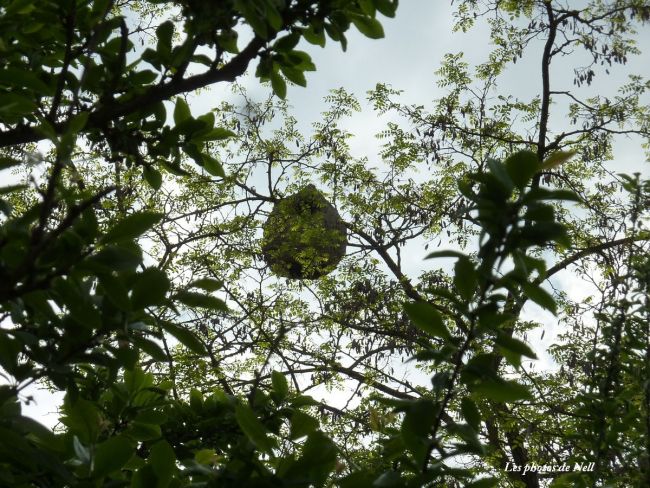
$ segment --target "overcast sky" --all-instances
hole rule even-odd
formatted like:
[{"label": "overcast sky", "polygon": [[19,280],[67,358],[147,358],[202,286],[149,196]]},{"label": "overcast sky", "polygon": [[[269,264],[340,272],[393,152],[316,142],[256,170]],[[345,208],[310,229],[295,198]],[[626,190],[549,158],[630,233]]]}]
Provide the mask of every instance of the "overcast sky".
[{"label": "overcast sky", "polygon": [[[362,112],[354,115],[343,125],[356,136],[350,143],[353,155],[357,157],[368,156],[371,162],[376,156],[378,145],[374,135],[384,127],[385,120],[378,118],[365,101],[365,94],[379,82],[386,83],[404,91],[401,101],[431,106],[429,102],[445,94],[437,85],[434,71],[438,69],[445,53],[463,51],[470,64],[484,62],[492,47],[489,43],[489,31],[483,22],[468,33],[451,33],[452,9],[449,2],[425,0],[402,0],[394,19],[381,18],[387,36],[381,40],[369,40],[351,28],[347,52],[343,53],[340,46],[328,39],[325,49],[303,43],[298,48],[310,52],[318,70],[307,74],[308,88],[289,86],[287,98],[303,131],[309,133],[312,123],[319,120],[319,115],[327,106],[323,100],[332,88],[342,87],[357,96],[363,107]],[[520,96],[525,102],[540,91],[541,83],[538,53],[532,51],[508,71],[499,85],[499,93]],[[619,142],[616,147],[616,171],[640,171],[644,168],[640,140]],[[190,100],[193,114],[198,115],[218,105],[221,100],[228,99],[237,103],[227,84],[221,84]],[[38,403],[26,407],[26,412],[50,426],[54,425],[57,415],[47,414],[54,412],[61,396],[54,397],[49,393],[30,390]],[[624,78],[625,72],[650,65],[650,49],[640,58],[631,60],[627,68],[619,69],[611,79],[597,79],[591,90],[595,93],[601,92]],[[534,305],[525,310],[525,318],[540,320],[548,329],[543,342],[534,341],[539,351],[551,342],[557,329],[555,319]],[[557,278],[557,284],[577,298],[585,295],[585,287],[568,272]],[[240,80],[254,100],[263,100],[269,92],[250,73]],[[405,264],[414,276],[424,267],[442,266],[442,263],[423,262],[424,249],[411,253],[411,260]],[[567,72],[562,81],[571,87],[572,74],[570,67],[553,66],[554,70]],[[647,28],[640,46],[650,45]],[[542,367],[548,367],[551,361],[542,353]],[[553,115],[556,121],[563,121],[563,115]]]}]

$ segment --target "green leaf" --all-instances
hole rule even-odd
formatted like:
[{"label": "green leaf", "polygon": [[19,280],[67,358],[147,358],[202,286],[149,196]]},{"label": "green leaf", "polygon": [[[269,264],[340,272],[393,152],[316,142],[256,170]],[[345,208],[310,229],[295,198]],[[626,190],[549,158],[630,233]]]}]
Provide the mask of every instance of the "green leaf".
[{"label": "green leaf", "polygon": [[463,253],[458,251],[450,250],[443,250],[441,251],[436,251],[428,254],[425,258],[425,259],[429,259],[441,257],[447,257],[466,258],[467,256]]},{"label": "green leaf", "polygon": [[538,171],[540,166],[537,154],[531,151],[525,150],[516,153],[507,158],[505,162],[506,171],[515,185],[522,191],[530,181],[534,174]]},{"label": "green leaf", "polygon": [[193,387],[190,391],[189,400],[190,406],[195,413],[200,415],[203,410],[203,394],[198,390]]},{"label": "green leaf", "polygon": [[303,446],[301,456],[290,468],[283,478],[287,480],[286,486],[315,486],[322,487],[330,474],[336,465],[338,449],[331,439],[320,431],[313,431],[307,438]]},{"label": "green leaf", "polygon": [[543,308],[548,310],[556,316],[557,310],[557,305],[553,297],[545,290],[539,286],[534,284],[528,283],[523,283],[522,286],[523,291],[526,296],[533,301]]},{"label": "green leaf", "polygon": [[215,127],[205,134],[201,136],[201,140],[206,141],[224,140],[233,137],[237,134],[230,130],[220,127]]},{"label": "green leaf", "polygon": [[270,76],[271,85],[274,93],[281,99],[284,100],[286,97],[287,92],[287,88],[286,83],[282,77],[279,73],[272,73]]},{"label": "green leaf", "polygon": [[180,291],[173,296],[172,298],[190,307],[197,307],[220,311],[229,311],[224,301],[212,296],[194,292],[184,291]]},{"label": "green leaf", "polygon": [[131,457],[135,454],[134,447],[128,439],[121,435],[112,437],[96,446],[92,474],[96,477],[102,477],[107,475],[122,468]]},{"label": "green leaf", "polygon": [[464,417],[467,422],[474,430],[478,432],[480,425],[481,418],[480,413],[475,403],[468,397],[464,397],[461,401],[461,411]]},{"label": "green leaf", "polygon": [[447,340],[452,337],[445,325],[439,312],[429,304],[425,302],[413,302],[404,304],[404,309],[411,320],[413,321],[414,325],[426,333],[435,337],[440,337]]},{"label": "green leaf", "polygon": [[192,281],[188,286],[188,288],[200,288],[207,291],[215,291],[221,289],[223,286],[223,281],[210,278],[203,278]]},{"label": "green leaf", "polygon": [[536,200],[559,200],[580,202],[581,200],[579,196],[573,191],[563,189],[551,190],[544,188],[535,188],[527,193],[526,196],[525,201]]},{"label": "green leaf", "polygon": [[165,352],[158,344],[151,340],[143,337],[133,336],[131,340],[135,346],[148,355],[156,361],[167,361],[170,359]]},{"label": "green leaf", "polygon": [[148,462],[151,466],[158,479],[158,486],[167,486],[171,479],[176,469],[175,465],[176,459],[175,453],[170,444],[163,440],[158,442],[151,447],[150,455],[148,459]]},{"label": "green leaf", "polygon": [[375,5],[373,0],[358,0],[358,3],[363,13],[371,17],[374,17],[376,13]]},{"label": "green leaf", "polygon": [[17,184],[15,185],[11,185],[4,187],[0,187],[0,195],[2,195],[15,192],[17,191],[21,191],[29,187],[25,184]]},{"label": "green leaf", "polygon": [[494,178],[495,183],[500,186],[502,191],[503,191],[510,196],[514,183],[505,169],[505,166],[499,161],[492,159],[488,159],[487,164],[490,170],[490,173]]},{"label": "green leaf", "polygon": [[225,177],[225,172],[220,162],[215,158],[207,154],[202,154],[203,168],[211,175],[223,178]]},{"label": "green leaf", "polygon": [[577,151],[557,151],[550,155],[543,163],[539,169],[544,170],[552,169],[566,162],[570,159],[577,154]]},{"label": "green leaf", "polygon": [[235,412],[235,416],[238,423],[243,432],[256,447],[262,451],[270,454],[276,445],[275,440],[267,436],[267,430],[257,417],[253,411],[248,405],[236,405]]},{"label": "green leaf", "polygon": [[374,39],[379,39],[385,36],[383,28],[380,22],[374,18],[361,15],[357,14],[350,15],[350,19],[357,29],[364,35],[369,38]]},{"label": "green leaf", "polygon": [[476,290],[478,279],[477,273],[472,262],[467,257],[463,256],[457,260],[454,269],[454,283],[461,296],[466,300],[471,300]]},{"label": "green leaf", "polygon": [[217,452],[213,449],[201,449],[195,453],[194,459],[197,463],[204,464],[213,464],[217,462],[219,458]]},{"label": "green leaf", "polygon": [[[24,163],[20,160],[16,159],[12,157],[6,156],[0,156],[0,170],[2,170],[10,168],[19,165]],[[26,185],[22,185],[20,186],[26,187]]]},{"label": "green leaf", "polygon": [[326,44],[326,40],[324,28],[316,28],[312,25],[302,31],[304,39],[311,44],[317,45],[324,48]]},{"label": "green leaf", "polygon": [[22,115],[28,115],[32,114],[36,111],[37,107],[34,101],[28,97],[14,93],[0,93],[0,115],[5,113],[8,118],[12,116],[11,120],[19,121]]},{"label": "green leaf", "polygon": [[141,422],[135,422],[135,421],[130,424],[130,427],[124,432],[135,439],[139,441],[149,441],[161,438],[161,430],[159,425],[157,425]]},{"label": "green leaf", "polygon": [[167,60],[171,53],[172,39],[174,31],[174,26],[173,22],[168,20],[160,24],[156,30],[156,34],[158,39],[156,51],[160,55],[162,59]]},{"label": "green leaf", "polygon": [[144,211],[132,214],[121,220],[107,231],[105,235],[101,238],[100,242],[104,244],[109,243],[135,239],[151,228],[162,219],[163,215],[162,213]]},{"label": "green leaf", "polygon": [[80,112],[70,119],[66,127],[66,132],[74,134],[78,133],[84,129],[86,125],[89,116],[89,112]]},{"label": "green leaf", "polygon": [[436,408],[431,400],[425,399],[421,399],[413,401],[406,411],[400,430],[403,441],[415,459],[417,465],[421,465],[424,459],[431,441],[429,433],[435,419]]},{"label": "green leaf", "polygon": [[55,87],[41,80],[34,71],[20,69],[8,66],[0,69],[0,86],[23,88],[27,88],[34,91],[39,94],[49,95],[50,96],[54,94]]},{"label": "green leaf", "polygon": [[162,184],[162,175],[159,171],[154,168],[149,166],[145,166],[143,170],[143,176],[145,180],[153,190],[159,190]]},{"label": "green leaf", "polygon": [[194,333],[187,329],[167,321],[160,321],[160,325],[165,331],[169,333],[190,350],[202,356],[208,353],[204,344],[200,341]]},{"label": "green leaf", "polygon": [[175,124],[178,125],[187,120],[191,118],[191,112],[189,107],[186,101],[181,97],[177,97],[176,99],[174,111],[173,116]]},{"label": "green leaf", "polygon": [[288,80],[294,83],[299,86],[306,87],[307,83],[305,76],[303,71],[285,65],[281,65],[280,70]]},{"label": "green leaf", "polygon": [[492,477],[482,478],[465,485],[465,488],[491,488],[499,486],[499,479]]},{"label": "green leaf", "polygon": [[508,335],[502,331],[498,331],[495,343],[501,347],[509,350],[518,354],[523,355],[532,359],[537,359],[537,357],[533,350],[527,344],[522,341],[512,337]]},{"label": "green leaf", "polygon": [[473,393],[480,395],[484,398],[498,402],[512,402],[532,398],[528,388],[514,381],[508,380],[504,380],[500,378],[486,378],[470,388]]},{"label": "green leaf", "polygon": [[285,375],[277,371],[273,371],[271,375],[273,390],[277,395],[280,401],[285,399],[289,392],[289,386]]},{"label": "green leaf", "polygon": [[374,0],[374,4],[377,10],[385,16],[391,18],[395,16],[397,5],[397,0]]},{"label": "green leaf", "polygon": [[296,409],[291,416],[290,421],[290,440],[296,440],[309,434],[319,428],[319,424],[318,420],[307,414]]},{"label": "green leaf", "polygon": [[99,276],[99,282],[106,296],[115,306],[124,311],[129,311],[131,308],[131,304],[128,295],[128,289],[122,281],[121,279],[110,274],[103,274]]},{"label": "green leaf", "polygon": [[164,302],[166,294],[170,287],[170,283],[164,271],[154,267],[146,269],[142,272],[138,274],[132,288],[131,298],[131,302],[134,308],[142,308],[153,305],[159,305]]}]

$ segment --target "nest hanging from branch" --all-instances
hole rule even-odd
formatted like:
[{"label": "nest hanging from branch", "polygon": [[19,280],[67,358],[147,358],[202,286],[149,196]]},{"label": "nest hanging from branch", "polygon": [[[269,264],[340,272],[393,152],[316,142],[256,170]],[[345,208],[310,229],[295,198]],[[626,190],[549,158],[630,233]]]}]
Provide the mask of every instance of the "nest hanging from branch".
[{"label": "nest hanging from branch", "polygon": [[345,254],[347,237],[346,227],[337,211],[312,183],[301,190],[280,200],[276,203],[263,227],[262,252],[265,261],[276,275],[292,279],[316,279],[333,271]]}]

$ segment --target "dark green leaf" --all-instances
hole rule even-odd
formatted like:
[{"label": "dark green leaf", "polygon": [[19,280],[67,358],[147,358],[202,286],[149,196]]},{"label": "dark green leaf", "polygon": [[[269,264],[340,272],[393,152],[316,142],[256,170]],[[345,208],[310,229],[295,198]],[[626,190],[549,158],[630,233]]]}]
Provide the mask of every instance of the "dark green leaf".
[{"label": "dark green leaf", "polygon": [[524,283],[522,286],[523,291],[526,296],[537,304],[553,313],[555,315],[557,311],[557,306],[555,301],[553,297],[545,290],[539,286],[534,284],[528,283]]},{"label": "dark green leaf", "polygon": [[165,321],[160,321],[162,328],[169,333],[190,350],[202,356],[208,353],[204,344],[198,339],[196,335],[189,330],[181,326]]},{"label": "dark green leaf", "polygon": [[426,259],[436,258],[441,257],[447,257],[466,258],[467,256],[463,253],[458,251],[450,250],[443,250],[441,251],[436,251],[428,254],[425,258]]},{"label": "dark green leaf", "polygon": [[537,359],[536,355],[533,351],[527,344],[522,341],[512,337],[500,330],[494,342],[501,347],[509,350],[516,353],[533,359]]},{"label": "dark green leaf", "polygon": [[412,302],[404,304],[404,309],[416,327],[433,336],[445,339],[450,339],[451,335],[447,329],[439,312],[429,304],[425,302]]},{"label": "dark green leaf", "polygon": [[174,121],[177,126],[183,122],[187,120],[191,119],[191,114],[190,109],[186,101],[182,97],[177,97],[176,99],[174,111],[173,115]]},{"label": "dark green leaf", "polygon": [[149,339],[142,337],[135,336],[131,340],[133,341],[134,345],[157,361],[168,361],[169,359],[167,355],[163,349],[159,345],[153,341]]},{"label": "dark green leaf", "polygon": [[490,400],[498,402],[512,402],[531,398],[531,395],[527,387],[516,382],[499,378],[487,378],[470,388],[472,392]]},{"label": "dark green leaf", "polygon": [[457,260],[454,269],[454,283],[461,296],[466,300],[471,300],[475,292],[478,282],[477,274],[473,264],[467,257],[462,257]]},{"label": "dark green leaf", "polygon": [[128,439],[122,435],[118,435],[107,440],[97,445],[95,451],[93,474],[96,477],[102,477],[120,469],[135,454],[134,447]]},{"label": "dark green leaf", "polygon": [[0,69],[0,86],[20,88],[27,88],[34,91],[39,94],[48,95],[54,95],[54,87],[40,79],[36,73],[30,70],[20,69],[8,66]]},{"label": "dark green leaf", "polygon": [[244,433],[257,448],[264,452],[270,453],[276,445],[275,441],[267,435],[267,430],[257,417],[251,408],[246,405],[237,405],[235,409],[235,415],[237,422]]},{"label": "dark green leaf", "polygon": [[336,459],[338,450],[335,444],[325,434],[320,431],[315,431],[310,433],[302,448],[302,453],[300,457],[287,474],[287,478],[301,481],[307,478],[312,486],[323,486],[323,484],[334,468],[336,464]]},{"label": "dark green leaf", "polygon": [[0,195],[2,195],[26,189],[28,186],[24,184],[15,184],[17,185],[12,185],[4,187],[0,187]]},{"label": "dark green leaf", "polygon": [[417,465],[421,465],[427,452],[431,441],[429,433],[435,419],[436,409],[432,401],[427,399],[420,399],[411,403],[406,412],[401,427],[401,435],[404,443],[415,459]]},{"label": "dark green leaf", "polygon": [[158,54],[164,59],[168,59],[171,52],[172,39],[174,31],[174,25],[172,21],[168,20],[160,24],[156,30],[158,40],[156,49]]},{"label": "dark green leaf", "polygon": [[303,71],[287,66],[281,65],[281,70],[285,77],[290,81],[302,87],[306,87],[307,83],[305,76]]},{"label": "dark green leaf", "polygon": [[359,31],[367,37],[373,39],[379,39],[384,37],[384,31],[381,23],[374,18],[356,14],[352,14],[350,18],[352,22]]},{"label": "dark green leaf", "polygon": [[237,135],[233,131],[220,127],[216,127],[211,130],[201,137],[201,140],[205,141],[224,140]]},{"label": "dark green leaf", "polygon": [[104,244],[108,243],[135,239],[151,228],[162,219],[163,214],[154,212],[149,212],[145,211],[132,214],[117,222],[113,227],[108,230],[101,240]]},{"label": "dark green leaf", "polygon": [[119,277],[115,277],[110,274],[102,274],[99,278],[99,282],[103,291],[110,301],[121,310],[128,311],[131,309],[131,304],[128,295],[128,289]]},{"label": "dark green leaf", "polygon": [[279,73],[271,73],[270,78],[271,84],[273,91],[279,98],[284,100],[286,98],[287,88],[286,83],[282,77]]},{"label": "dark green leaf", "polygon": [[225,173],[223,167],[219,161],[215,158],[207,154],[203,154],[202,160],[204,169],[209,173],[214,176],[225,178]]},{"label": "dark green leaf", "polygon": [[188,286],[188,288],[200,288],[207,291],[215,291],[221,289],[223,286],[223,281],[218,280],[210,278],[202,278],[192,281]]},{"label": "dark green leaf", "polygon": [[131,301],[134,308],[142,308],[153,305],[158,305],[164,302],[166,294],[170,287],[170,283],[164,271],[157,268],[148,268],[138,274],[132,288]]},{"label": "dark green leaf", "polygon": [[465,485],[465,488],[491,488],[499,486],[499,480],[496,478],[491,477],[487,478],[482,478]]},{"label": "dark green leaf", "polygon": [[172,297],[176,300],[190,307],[198,307],[220,311],[227,311],[228,309],[226,305],[222,300],[212,296],[194,292],[184,291],[180,291]]},{"label": "dark green leaf", "polygon": [[157,190],[161,188],[162,182],[162,174],[156,169],[149,166],[145,166],[143,170],[143,174],[144,178],[152,189]]},{"label": "dark green leaf", "polygon": [[463,416],[467,422],[474,430],[478,432],[480,425],[481,420],[480,413],[475,403],[468,397],[464,397],[461,402],[461,409]]},{"label": "dark green leaf", "polygon": [[273,390],[277,395],[280,401],[286,398],[289,392],[289,386],[285,375],[277,371],[273,371],[271,375]]},{"label": "dark green leaf", "polygon": [[297,410],[291,415],[290,422],[290,439],[295,440],[305,436],[319,428],[319,422],[315,418],[301,411]]},{"label": "dark green leaf", "polygon": [[530,181],[534,174],[538,171],[540,164],[536,153],[526,150],[515,153],[507,158],[505,162],[506,171],[518,189],[523,190]]},{"label": "dark green leaf", "polygon": [[157,477],[158,481],[158,486],[167,486],[172,477],[176,468],[175,466],[176,458],[173,448],[165,441],[163,440],[158,442],[151,447],[150,455],[148,461]]}]

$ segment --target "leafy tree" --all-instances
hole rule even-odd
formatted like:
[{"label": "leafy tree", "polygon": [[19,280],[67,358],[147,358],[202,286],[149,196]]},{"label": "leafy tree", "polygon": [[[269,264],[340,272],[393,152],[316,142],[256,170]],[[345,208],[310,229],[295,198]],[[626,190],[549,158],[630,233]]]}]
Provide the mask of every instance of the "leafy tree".
[{"label": "leafy tree", "polygon": [[[384,36],[378,15],[394,16],[397,1],[300,1],[150,2],[101,0],[39,1],[15,0],[0,8],[0,125],[1,167],[29,173],[33,164],[44,163],[28,183],[2,187],[0,242],[0,303],[3,325],[0,331],[0,363],[6,383],[0,387],[0,446],[1,484],[9,486],[180,486],[209,483],[269,486],[322,484],[335,462],[335,447],[302,410],[312,400],[289,392],[284,376],[275,376],[273,395],[255,389],[248,400],[220,392],[204,396],[195,390],[185,397],[178,396],[174,384],[142,371],[154,362],[172,361],[166,338],[172,337],[196,354],[206,355],[205,345],[178,318],[184,306],[226,313],[226,303],[212,294],[222,285],[206,276],[181,287],[144,254],[138,240],[160,224],[164,215],[139,200],[132,183],[141,178],[154,191],[162,186],[164,173],[186,174],[179,165],[185,154],[210,173],[223,176],[221,164],[206,151],[208,143],[235,135],[217,124],[212,112],[195,119],[181,95],[215,83],[235,81],[257,59],[256,75],[284,98],[287,80],[305,86],[305,72],[316,69],[307,54],[296,48],[302,39],[324,46],[326,37],[346,47],[346,32],[352,24],[370,39]],[[18,396],[28,385],[43,380],[66,394],[61,416],[62,432],[54,433],[21,414]],[[279,457],[272,432],[279,435],[285,420],[294,427],[283,439],[307,439]],[[98,163],[105,179],[94,178],[86,158]],[[166,115],[174,96],[173,121]]]}]

